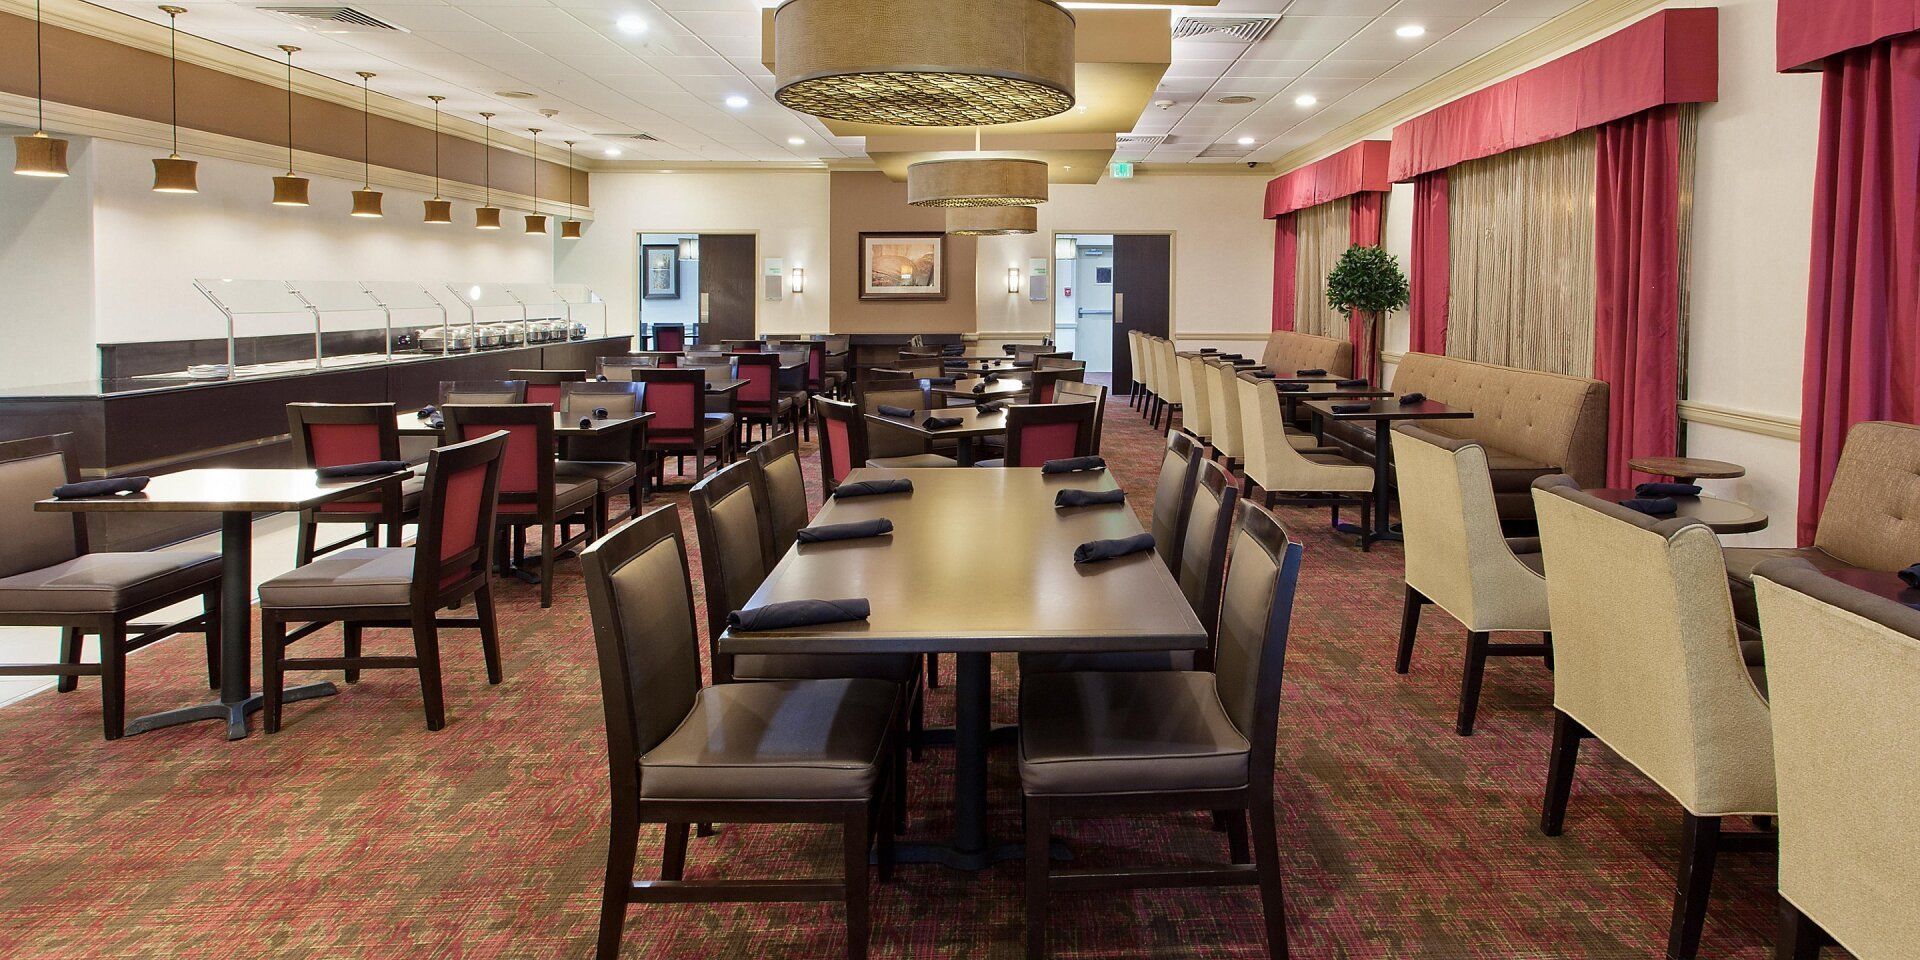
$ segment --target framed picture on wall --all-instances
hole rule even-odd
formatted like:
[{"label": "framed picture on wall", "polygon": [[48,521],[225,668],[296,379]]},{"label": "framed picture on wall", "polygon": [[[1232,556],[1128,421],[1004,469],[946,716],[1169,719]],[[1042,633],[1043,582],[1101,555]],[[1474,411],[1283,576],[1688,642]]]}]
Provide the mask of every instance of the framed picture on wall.
[{"label": "framed picture on wall", "polygon": [[860,253],[858,261],[860,299],[887,301],[943,301],[947,299],[946,284],[945,233],[863,232],[859,235]]},{"label": "framed picture on wall", "polygon": [[643,299],[680,299],[678,257],[678,246],[673,244],[643,244],[642,251]]}]

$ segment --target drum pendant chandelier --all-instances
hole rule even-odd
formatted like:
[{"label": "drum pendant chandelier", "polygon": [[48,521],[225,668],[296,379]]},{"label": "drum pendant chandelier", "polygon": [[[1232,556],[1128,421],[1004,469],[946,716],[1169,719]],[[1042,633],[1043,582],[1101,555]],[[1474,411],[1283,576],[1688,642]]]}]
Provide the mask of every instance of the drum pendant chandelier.
[{"label": "drum pendant chandelier", "polygon": [[1044,161],[1021,159],[981,157],[983,158],[929,160],[911,164],[907,171],[908,201],[910,205],[928,207],[967,207],[1030,206],[1048,200],[1048,167]]},{"label": "drum pendant chandelier", "polygon": [[1074,17],[1052,0],[892,0],[879,6],[868,0],[788,0],[775,12],[775,100],[793,110],[823,118],[904,126],[970,126],[1003,124],[1039,119],[1062,113],[1074,106]]},{"label": "drum pendant chandelier", "polygon": [[948,209],[946,233],[958,236],[997,236],[1034,234],[1037,230],[1037,209],[1031,206],[994,206],[990,207],[957,207]]}]

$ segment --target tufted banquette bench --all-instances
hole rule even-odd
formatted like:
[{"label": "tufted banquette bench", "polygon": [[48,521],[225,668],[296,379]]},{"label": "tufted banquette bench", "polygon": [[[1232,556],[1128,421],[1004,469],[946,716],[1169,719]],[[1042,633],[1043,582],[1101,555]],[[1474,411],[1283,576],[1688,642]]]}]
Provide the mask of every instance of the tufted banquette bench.
[{"label": "tufted banquette bench", "polygon": [[1326,369],[1331,376],[1351,377],[1353,367],[1353,349],[1351,344],[1344,340],[1289,331],[1274,331],[1269,338],[1259,361],[1268,369],[1282,376],[1304,369]]}]

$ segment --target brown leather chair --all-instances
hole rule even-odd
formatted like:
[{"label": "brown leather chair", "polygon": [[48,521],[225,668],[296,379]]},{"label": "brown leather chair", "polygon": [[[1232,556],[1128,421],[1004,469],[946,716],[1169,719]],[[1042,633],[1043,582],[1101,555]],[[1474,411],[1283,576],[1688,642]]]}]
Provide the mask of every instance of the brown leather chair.
[{"label": "brown leather chair", "polygon": [[[891,783],[900,688],[881,680],[840,678],[720,684],[703,688],[687,552],[678,511],[670,505],[654,510],[596,543],[582,555],[588,596],[596,637],[607,735],[612,813],[596,955],[601,960],[618,957],[628,906],[633,903],[845,901],[848,958],[866,957],[869,931],[868,856],[877,837],[881,880],[888,879],[892,862]],[[682,879],[690,823],[837,823],[843,828],[844,876],[835,881]],[[659,880],[633,881],[640,824],[665,824],[665,848]]]},{"label": "brown leather chair", "polygon": [[652,339],[653,349],[657,351],[683,351],[687,345],[687,329],[682,325],[667,324],[663,325],[657,324],[652,327]]},{"label": "brown leather chair", "polygon": [[525,382],[524,403],[545,403],[558,409],[561,403],[566,384],[587,381],[587,370],[512,369],[508,371],[509,378]]},{"label": "brown leather chair", "polygon": [[1100,384],[1091,384],[1075,380],[1056,380],[1051,402],[1061,403],[1087,402],[1095,405],[1092,445],[1092,453],[1099,454],[1105,406],[1108,394],[1107,386]]},{"label": "brown leather chair", "polygon": [[828,352],[828,343],[822,340],[814,340],[806,343],[806,388],[812,394],[838,397],[843,393],[847,380],[845,371],[833,369],[829,363]]},{"label": "brown leather chair", "polygon": [[[596,511],[602,531],[637,516],[647,493],[644,471],[639,468],[645,460],[646,422],[607,437],[575,436],[566,445],[567,458],[555,461],[556,480],[592,479],[597,483]],[[597,409],[605,409],[611,418],[635,417],[641,410],[641,392],[639,386],[631,382],[602,381],[565,383],[558,407],[565,419],[592,417]],[[628,507],[617,519],[611,516],[611,497],[624,490],[628,498]]]},{"label": "brown leather chair", "polygon": [[1032,385],[1032,403],[1053,403],[1056,384],[1062,382],[1084,381],[1084,369],[1052,369],[1038,368],[1033,370],[1023,370],[1001,375],[1024,380]]},{"label": "brown leather chair", "polygon": [[443,407],[450,404],[469,405],[497,405],[526,403],[526,384],[525,380],[462,380],[439,382],[436,405]]},{"label": "brown leather chair", "polygon": [[[394,403],[346,404],[293,403],[286,406],[296,462],[311,469],[368,462],[404,460],[396,421],[397,409]],[[416,519],[424,481],[418,475],[402,481],[397,502],[390,486],[375,494],[329,503],[320,508],[301,512],[297,530],[296,564],[310,563],[315,557],[355,544],[380,546],[379,527],[386,525],[388,546],[400,544],[402,525]],[[362,525],[363,533],[323,546],[316,546],[319,523],[345,523]]]},{"label": "brown leather chair", "polygon": [[[90,553],[84,514],[36,511],[34,503],[50,496],[54,488],[80,479],[67,434],[0,442],[0,538],[7,546],[0,554],[0,626],[48,626],[61,628],[61,661],[56,664],[0,664],[0,676],[59,676],[56,687],[60,693],[73,692],[81,675],[102,678],[102,714],[105,739],[114,740],[124,735],[126,658],[129,653],[177,633],[203,632],[210,688],[219,684],[221,558],[215,553],[165,550],[127,553]],[[204,602],[204,613],[169,625],[139,625],[134,620],[197,596]],[[101,659],[98,665],[81,663],[82,639],[89,634],[101,637]]]},{"label": "brown leather chair", "polygon": [[978,467],[1039,467],[1048,461],[1091,455],[1093,447],[1095,408],[1085,404],[1036,403],[1010,406],[1007,411],[1006,457],[979,461]]},{"label": "brown leather chair", "polygon": [[791,425],[798,430],[796,399],[782,392],[780,380],[781,359],[777,354],[749,352],[736,357],[736,377],[744,382],[735,395],[735,413],[742,426],[742,435],[750,440],[750,427],[755,424],[762,426],[762,440],[770,438],[776,427]]},{"label": "brown leather chair", "polygon": [[[511,569],[517,573],[525,562],[526,530],[536,527],[540,534],[540,583],[542,609],[552,607],[553,566],[559,555],[600,535],[595,508],[599,493],[597,482],[590,477],[556,478],[553,410],[542,403],[492,406],[453,405],[444,408],[449,442],[460,443],[504,430],[508,437],[502,461],[495,529],[512,538]],[[574,522],[583,527],[579,535],[567,536]]]},{"label": "brown leather chair", "polygon": [[[1273,791],[1276,744],[1284,658],[1301,552],[1271,513],[1251,502],[1241,501],[1214,671],[1078,672],[1030,674],[1022,677],[1018,763],[1025,802],[1027,958],[1045,957],[1049,894],[1169,886],[1257,885],[1262,899],[1269,953],[1276,958],[1288,956]],[[1210,868],[1120,870],[1109,867],[1054,871],[1048,849],[1055,820],[1184,812],[1213,811],[1227,829],[1231,864]],[[1252,816],[1251,851],[1243,811]]]},{"label": "brown leather chair", "polygon": [[816,397],[813,401],[819,422],[819,449],[822,466],[822,481],[829,495],[853,468],[860,466],[904,468],[956,467],[957,463],[949,458],[932,454],[921,454],[892,457],[869,457],[867,422],[865,414],[853,404]]},{"label": "brown leather chair", "polygon": [[775,562],[794,545],[798,531],[810,522],[810,509],[797,437],[788,431],[756,446],[747,453],[760,467],[765,482],[773,542],[771,556]]},{"label": "brown leather chair", "polygon": [[[641,369],[669,368],[676,365],[677,358],[666,358],[650,356],[607,356],[598,359],[598,376],[608,381],[623,382],[630,382],[635,380],[634,370]],[[670,359],[676,362],[665,362]]]},{"label": "brown leather chair", "polygon": [[[344,669],[347,683],[356,683],[361,669],[415,669],[419,676],[429,731],[445,728],[437,630],[444,627],[479,628],[489,683],[502,682],[502,668],[491,586],[492,529],[508,436],[495,433],[430,452],[418,535],[414,546],[344,550],[269,580],[260,587],[263,711],[266,732],[275,734],[281,728],[285,670]],[[362,631],[368,627],[411,627],[416,651],[412,657],[362,656]],[[345,651],[342,657],[287,658],[287,646],[332,623],[342,624]],[[456,619],[438,615],[472,596],[477,617]]]},{"label": "brown leather chair", "polygon": [[658,456],[655,462],[655,490],[664,485],[664,460],[669,454],[678,458],[683,473],[685,455],[691,454],[694,458],[696,480],[706,475],[705,455],[712,451],[716,467],[731,461],[737,454],[734,414],[727,412],[708,412],[705,370],[680,368],[633,369],[633,380],[643,383],[643,409],[656,415],[648,426],[645,450]]}]

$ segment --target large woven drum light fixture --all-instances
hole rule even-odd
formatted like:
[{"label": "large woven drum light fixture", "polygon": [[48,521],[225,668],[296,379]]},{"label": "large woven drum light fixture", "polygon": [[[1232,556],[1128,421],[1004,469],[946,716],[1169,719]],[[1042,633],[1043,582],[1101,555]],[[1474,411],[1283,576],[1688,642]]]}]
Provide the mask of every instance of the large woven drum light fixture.
[{"label": "large woven drum light fixture", "polygon": [[1062,113],[1074,105],[1074,17],[1052,0],[900,0],[787,0],[775,13],[775,99],[790,109],[824,118],[905,126],[979,126],[1035,120]]},{"label": "large woven drum light fixture", "polygon": [[908,202],[916,206],[947,207],[1018,206],[1042,203],[1048,199],[1048,167],[1044,161],[1004,158],[925,160],[910,165],[907,172]]},{"label": "large woven drum light fixture", "polygon": [[1037,209],[1031,206],[995,206],[991,207],[958,207],[949,209],[947,215],[947,234],[961,236],[998,236],[1031,234],[1037,232]]}]

